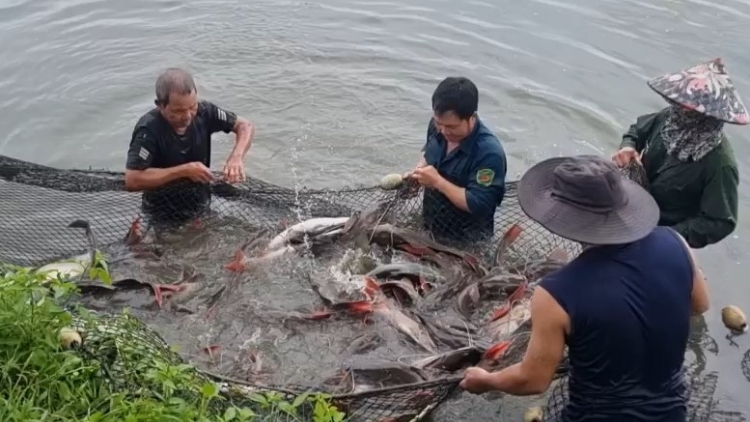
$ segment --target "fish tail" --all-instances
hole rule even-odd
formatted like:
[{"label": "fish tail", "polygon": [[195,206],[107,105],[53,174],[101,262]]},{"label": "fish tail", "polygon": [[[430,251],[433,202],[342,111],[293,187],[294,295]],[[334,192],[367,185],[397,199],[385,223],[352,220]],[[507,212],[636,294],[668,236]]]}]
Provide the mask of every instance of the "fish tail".
[{"label": "fish tail", "polygon": [[127,245],[135,245],[141,241],[141,216],[137,216],[133,221],[124,239],[124,243]]},{"label": "fish tail", "polygon": [[500,264],[500,260],[509,247],[519,238],[522,233],[522,230],[518,223],[515,223],[506,231],[498,244],[495,255],[495,260],[494,264],[496,265]]},{"label": "fish tail", "polygon": [[505,303],[501,307],[494,311],[490,319],[490,322],[495,321],[503,317],[509,313],[510,312],[510,308],[509,304]]},{"label": "fish tail", "polygon": [[245,255],[241,248],[235,253],[235,257],[233,261],[225,265],[226,269],[233,272],[238,272],[243,270],[247,267],[244,262],[245,258]]},{"label": "fish tail", "polygon": [[324,309],[313,311],[312,313],[305,315],[306,320],[307,319],[314,320],[321,320],[329,318],[332,316],[332,312],[329,310],[324,308]]},{"label": "fish tail", "polygon": [[359,301],[348,303],[347,307],[350,314],[368,314],[374,311],[373,303],[364,299],[363,301]]},{"label": "fish tail", "polygon": [[523,282],[508,298],[507,300],[510,305],[514,302],[519,300],[523,297],[526,292],[527,283]]},{"label": "fish tail", "polygon": [[484,354],[484,358],[493,361],[495,361],[502,357],[503,355],[511,345],[511,341],[504,341],[495,344],[491,346],[486,350]]},{"label": "fish tail", "polygon": [[372,277],[366,276],[364,279],[364,285],[365,283],[364,292],[368,297],[372,298],[379,292],[383,292],[379,284]]}]

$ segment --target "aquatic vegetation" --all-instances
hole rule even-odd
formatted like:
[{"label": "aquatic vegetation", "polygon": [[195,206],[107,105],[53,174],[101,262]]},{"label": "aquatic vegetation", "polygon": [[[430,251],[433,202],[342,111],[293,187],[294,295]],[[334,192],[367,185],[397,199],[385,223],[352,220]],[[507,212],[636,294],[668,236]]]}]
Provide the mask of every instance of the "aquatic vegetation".
[{"label": "aquatic vegetation", "polygon": [[[316,422],[341,422],[345,417],[328,403],[328,397],[317,394],[304,394],[289,402],[282,395],[273,393],[254,393],[247,398],[258,406],[247,407],[225,406],[220,414],[212,413],[213,404],[220,400],[220,387],[218,383],[202,380],[191,375],[193,368],[189,365],[156,364],[145,376],[157,387],[145,394],[114,390],[95,360],[82,359],[75,349],[76,339],[71,337],[70,329],[73,319],[65,304],[66,298],[77,290],[76,285],[61,277],[51,280],[28,269],[0,265],[0,381],[0,421],[52,420],[59,421],[259,421],[302,421],[299,410],[303,405],[312,408],[312,420]],[[176,394],[179,389],[188,389],[195,393],[192,400],[187,400]]]}]

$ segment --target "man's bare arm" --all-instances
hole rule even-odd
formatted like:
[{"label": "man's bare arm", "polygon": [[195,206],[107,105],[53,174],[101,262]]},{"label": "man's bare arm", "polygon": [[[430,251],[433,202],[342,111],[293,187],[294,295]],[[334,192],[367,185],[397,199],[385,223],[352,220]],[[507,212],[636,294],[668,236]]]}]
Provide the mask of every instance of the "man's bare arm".
[{"label": "man's bare arm", "polygon": [[547,390],[563,357],[565,344],[565,333],[569,324],[569,319],[566,313],[548,292],[541,287],[537,287],[531,301],[532,327],[531,338],[522,362],[511,366],[501,371],[492,374],[491,382],[493,389],[505,392],[514,395],[531,395],[540,394]]},{"label": "man's bare arm", "polygon": [[239,117],[236,120],[232,129],[236,136],[235,146],[230,154],[230,159],[243,159],[252,145],[255,132],[255,128],[253,124],[246,119]]},{"label": "man's bare arm", "polygon": [[158,168],[151,168],[144,170],[125,170],[125,189],[128,191],[139,191],[148,190],[160,187],[173,181],[184,177],[185,170],[184,166],[178,166],[164,169]]}]

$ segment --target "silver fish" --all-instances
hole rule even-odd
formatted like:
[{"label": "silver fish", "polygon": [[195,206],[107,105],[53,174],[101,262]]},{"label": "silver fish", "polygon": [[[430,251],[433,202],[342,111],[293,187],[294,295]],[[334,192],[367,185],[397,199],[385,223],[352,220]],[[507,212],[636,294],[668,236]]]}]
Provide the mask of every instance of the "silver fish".
[{"label": "silver fish", "polygon": [[344,225],[349,221],[350,217],[341,217],[329,218],[313,218],[296,224],[288,228],[283,231],[269,242],[266,248],[267,251],[275,250],[284,246],[295,240],[300,241],[307,235],[313,237],[330,231],[339,229],[339,233],[343,232]]},{"label": "silver fish", "polygon": [[366,275],[376,278],[397,278],[406,277],[413,281],[418,283],[423,280],[441,284],[445,281],[439,272],[431,268],[418,263],[408,262],[403,262],[399,263],[395,263],[379,265]]},{"label": "silver fish", "polygon": [[59,277],[63,279],[72,279],[78,277],[83,277],[86,270],[89,269],[94,262],[97,249],[97,243],[89,222],[84,220],[75,220],[67,226],[70,228],[80,228],[84,229],[88,244],[89,251],[83,254],[67,259],[55,262],[49,263],[35,270],[36,274],[44,275],[47,281],[55,280]]},{"label": "silver fish", "polygon": [[391,291],[400,304],[407,302],[413,304],[417,303],[420,297],[412,281],[406,278],[403,278],[399,280],[390,280],[380,283],[380,286],[383,291]]},{"label": "silver fish", "polygon": [[492,342],[499,342],[507,340],[520,331],[520,328],[525,326],[527,322],[531,320],[530,299],[525,297],[514,305],[506,315],[496,320],[488,322],[483,328],[484,336]]},{"label": "silver fish", "polygon": [[353,309],[357,309],[362,313],[367,313],[371,312],[381,317],[394,327],[410,338],[427,351],[431,353],[436,353],[437,348],[430,335],[423,330],[419,323],[391,304],[389,299],[384,296],[378,286],[378,295],[373,301],[355,305]]}]

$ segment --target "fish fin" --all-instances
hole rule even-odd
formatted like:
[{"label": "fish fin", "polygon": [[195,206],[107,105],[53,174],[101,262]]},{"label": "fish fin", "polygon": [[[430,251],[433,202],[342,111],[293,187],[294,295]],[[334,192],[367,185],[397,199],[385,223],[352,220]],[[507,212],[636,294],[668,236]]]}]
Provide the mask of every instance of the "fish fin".
[{"label": "fish fin", "polygon": [[154,284],[149,283],[147,284],[151,287],[155,297],[155,300],[159,308],[162,308],[163,302],[163,298],[161,290],[161,286]]},{"label": "fish fin", "polygon": [[367,314],[373,312],[373,303],[370,301],[365,300],[361,301],[351,302],[346,305],[350,314]]},{"label": "fish fin", "polygon": [[567,262],[570,260],[569,255],[563,248],[559,247],[556,247],[550,254],[548,259],[555,261],[563,262]]},{"label": "fish fin", "polygon": [[522,230],[518,223],[514,223],[505,233],[498,244],[495,254],[494,259],[494,265],[499,265],[502,258],[505,253],[512,244],[521,236]]},{"label": "fish fin", "polygon": [[408,244],[404,244],[399,247],[406,252],[416,256],[430,255],[434,255],[436,253],[428,247]]},{"label": "fish fin", "polygon": [[137,216],[133,221],[124,239],[124,243],[127,245],[134,245],[140,242],[141,238],[141,233],[140,235],[141,227],[141,216]]},{"label": "fish fin", "polygon": [[506,303],[499,308],[494,311],[490,318],[490,322],[495,321],[503,317],[509,313],[510,311],[510,306]]},{"label": "fish fin", "polygon": [[88,229],[90,228],[90,224],[89,222],[85,220],[77,219],[72,222],[67,226],[70,228],[77,228]]},{"label": "fish fin", "polygon": [[520,300],[524,295],[526,292],[527,283],[524,280],[524,282],[520,284],[516,290],[507,298],[508,304],[511,305],[516,301]]},{"label": "fish fin", "polygon": [[311,313],[304,316],[306,319],[315,320],[321,320],[326,319],[332,316],[332,312],[329,310],[324,308],[324,309],[314,311]]},{"label": "fish fin", "polygon": [[246,267],[244,263],[245,256],[244,252],[240,249],[235,253],[235,257],[233,261],[225,265],[226,269],[233,272],[238,272],[244,270]]},{"label": "fish fin", "polygon": [[503,355],[511,345],[511,341],[504,341],[495,344],[489,347],[485,352],[483,357],[488,360],[495,361],[502,357]]},{"label": "fish fin", "polygon": [[376,280],[368,276],[364,276],[364,292],[368,297],[373,298],[378,292],[382,292],[381,287]]}]

